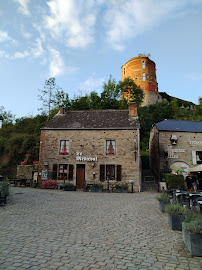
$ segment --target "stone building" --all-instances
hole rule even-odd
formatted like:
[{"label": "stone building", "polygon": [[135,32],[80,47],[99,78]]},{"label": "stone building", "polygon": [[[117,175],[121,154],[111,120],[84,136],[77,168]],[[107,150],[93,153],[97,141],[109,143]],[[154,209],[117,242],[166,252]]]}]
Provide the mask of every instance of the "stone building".
[{"label": "stone building", "polygon": [[[128,61],[121,67],[122,71],[122,81],[126,78],[128,77],[134,80],[134,81],[143,91],[145,95],[144,98],[143,102],[140,106],[145,106],[156,103],[156,102],[161,101],[162,101],[162,97],[161,96],[158,92],[158,84],[156,78],[156,66],[154,62],[147,57],[145,56],[140,56],[132,58]],[[125,97],[124,93],[123,93],[121,98]]]},{"label": "stone building", "polygon": [[171,171],[180,173],[186,176],[188,172],[200,164],[202,164],[202,122],[191,121],[173,120],[165,120],[153,125],[150,134],[149,148],[150,156],[150,166],[152,170],[160,180],[162,176],[162,173]]},{"label": "stone building", "polygon": [[48,178],[57,179],[62,186],[64,181],[73,183],[79,188],[96,183],[102,183],[105,189],[108,189],[108,184],[112,185],[126,183],[128,184],[129,180],[134,180],[134,191],[140,191],[139,152],[139,131],[140,127],[137,114],[137,107],[135,103],[129,103],[129,110],[116,110],[70,111],[64,112],[62,108],[59,113],[55,115],[41,131],[39,163],[39,185]]}]

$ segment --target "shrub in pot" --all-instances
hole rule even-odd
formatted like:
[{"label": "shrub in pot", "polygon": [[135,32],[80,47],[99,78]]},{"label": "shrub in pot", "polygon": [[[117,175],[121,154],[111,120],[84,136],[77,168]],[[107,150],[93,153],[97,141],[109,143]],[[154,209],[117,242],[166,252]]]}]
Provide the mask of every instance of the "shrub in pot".
[{"label": "shrub in pot", "polygon": [[170,199],[167,193],[166,192],[162,192],[160,195],[160,196],[157,197],[157,199],[159,202],[159,207],[161,211],[161,212],[165,212],[165,206],[168,204],[170,204]]},{"label": "shrub in pot", "polygon": [[75,184],[68,182],[66,183],[65,183],[63,187],[64,191],[76,191],[76,186],[73,185]]},{"label": "shrub in pot", "polygon": [[116,184],[115,189],[116,187],[116,193],[128,193],[128,185],[126,184],[121,184],[123,185]]},{"label": "shrub in pot", "polygon": [[168,213],[168,222],[172,230],[175,230],[182,231],[182,223],[185,219],[185,218],[190,212],[191,211],[187,208],[178,203],[174,203],[176,204],[169,204],[165,206],[165,212]]},{"label": "shrub in pot", "polygon": [[182,224],[182,230],[183,240],[187,248],[191,254],[191,255],[196,256],[202,256],[202,217],[201,215],[192,213],[187,216],[185,220]]},{"label": "shrub in pot", "polygon": [[93,184],[93,185],[90,189],[91,192],[102,192],[103,186],[102,184]]}]

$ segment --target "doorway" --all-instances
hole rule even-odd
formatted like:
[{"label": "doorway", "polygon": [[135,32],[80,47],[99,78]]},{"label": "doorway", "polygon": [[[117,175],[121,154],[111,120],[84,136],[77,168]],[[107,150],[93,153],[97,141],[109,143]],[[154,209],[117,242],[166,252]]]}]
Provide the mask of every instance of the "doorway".
[{"label": "doorway", "polygon": [[85,164],[77,164],[76,175],[76,182],[77,188],[84,188],[85,186]]}]

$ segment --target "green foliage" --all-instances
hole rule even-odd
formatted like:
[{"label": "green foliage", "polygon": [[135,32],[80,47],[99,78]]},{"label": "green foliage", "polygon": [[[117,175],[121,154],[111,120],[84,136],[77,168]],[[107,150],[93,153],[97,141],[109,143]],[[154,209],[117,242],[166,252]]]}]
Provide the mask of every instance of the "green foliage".
[{"label": "green foliage", "polygon": [[133,80],[130,78],[125,78],[124,81],[119,81],[119,82],[116,87],[117,91],[117,93],[127,93],[127,99],[132,102],[136,102],[137,106],[139,107],[142,102],[144,97],[144,93],[142,89],[135,84],[134,80]]},{"label": "green foliage", "polygon": [[184,222],[184,229],[192,233],[197,234],[202,234],[202,216],[198,214],[197,215],[193,213],[190,213],[190,215],[188,215]]},{"label": "green foliage", "polygon": [[162,192],[157,198],[158,201],[160,202],[164,202],[165,203],[170,202],[170,200],[168,194],[166,192]]},{"label": "green foliage", "polygon": [[95,183],[94,185],[93,183],[93,187],[103,188],[103,185],[99,183]]},{"label": "green foliage", "polygon": [[165,206],[165,212],[166,212],[171,215],[185,215],[185,216],[189,214],[190,212],[191,211],[187,208],[178,203],[174,203],[176,204],[169,204]]},{"label": "green foliage", "polygon": [[75,185],[72,183],[68,182],[64,184],[64,187],[73,187]]},{"label": "green foliage", "polygon": [[0,182],[0,196],[3,188],[3,185],[6,184],[5,194],[7,198],[8,195],[9,197],[10,189],[9,183],[5,182]]},{"label": "green foliage", "polygon": [[178,187],[182,190],[184,190],[184,179],[183,175],[167,174],[163,174],[163,178],[165,178],[167,183],[168,190],[173,189],[177,189]]}]

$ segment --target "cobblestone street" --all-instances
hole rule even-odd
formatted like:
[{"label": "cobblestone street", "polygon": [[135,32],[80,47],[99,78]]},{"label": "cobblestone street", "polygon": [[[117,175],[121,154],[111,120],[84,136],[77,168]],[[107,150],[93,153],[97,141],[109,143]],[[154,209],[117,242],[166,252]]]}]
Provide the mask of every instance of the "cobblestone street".
[{"label": "cobblestone street", "polygon": [[79,192],[66,192],[59,190],[49,190],[26,188],[12,188],[6,206],[0,208],[0,269],[19,270],[26,269],[39,270],[58,269],[62,270],[71,269],[126,269],[130,270],[141,269],[159,269],[198,270],[202,269],[202,257],[192,257],[184,245],[181,232],[172,231],[169,227],[167,220],[167,214],[160,212],[156,198],[157,193],[141,193],[127,194]]}]

